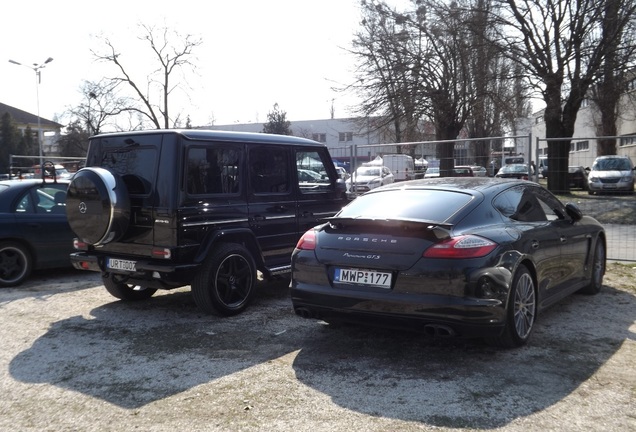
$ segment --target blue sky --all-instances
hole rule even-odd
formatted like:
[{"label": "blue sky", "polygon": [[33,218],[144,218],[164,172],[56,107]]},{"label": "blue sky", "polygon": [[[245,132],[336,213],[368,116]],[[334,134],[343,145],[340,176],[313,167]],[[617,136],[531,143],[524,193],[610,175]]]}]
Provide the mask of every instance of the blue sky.
[{"label": "blue sky", "polygon": [[204,43],[195,51],[197,70],[187,81],[190,99],[175,96],[180,106],[172,108],[190,116],[194,124],[263,122],[276,102],[291,121],[329,118],[332,99],[336,117],[346,117],[355,98],[331,91],[332,86],[352,82],[353,60],[345,51],[359,26],[358,0],[268,0],[245,0],[200,2],[190,0],[174,1],[111,1],[98,8],[95,2],[69,0],[57,2],[37,1],[27,9],[24,3],[13,2],[3,6],[3,24],[0,28],[0,37],[3,42],[0,52],[0,102],[34,113],[37,111],[35,71],[9,63],[9,58],[27,65],[44,62],[49,56],[55,59],[43,69],[39,93],[40,116],[51,120],[81,100],[80,87],[82,80],[97,81],[110,72],[104,64],[96,63],[90,50],[103,47],[96,35],[108,36],[122,54],[122,61],[141,77],[136,81],[146,82],[142,56],[146,53],[137,40],[139,23],[150,25],[166,25],[182,34],[200,36]]}]

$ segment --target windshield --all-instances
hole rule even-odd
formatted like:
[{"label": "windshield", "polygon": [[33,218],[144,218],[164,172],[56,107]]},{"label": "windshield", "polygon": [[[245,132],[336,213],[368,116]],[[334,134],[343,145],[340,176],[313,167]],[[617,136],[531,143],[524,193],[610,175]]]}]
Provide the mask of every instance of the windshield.
[{"label": "windshield", "polygon": [[508,172],[527,172],[527,166],[525,165],[507,165],[503,167],[502,166],[501,171],[505,173]]},{"label": "windshield", "polygon": [[381,169],[376,167],[361,167],[356,170],[357,175],[364,176],[380,176]]},{"label": "windshield", "polygon": [[604,171],[617,170],[624,171],[631,170],[631,164],[627,158],[608,158],[606,159],[599,159],[595,161],[592,169],[598,171]]},{"label": "windshield", "polygon": [[357,198],[344,208],[336,217],[344,218],[401,219],[444,222],[471,201],[472,196],[468,194],[454,191],[419,189],[421,190],[392,190],[364,195]]}]

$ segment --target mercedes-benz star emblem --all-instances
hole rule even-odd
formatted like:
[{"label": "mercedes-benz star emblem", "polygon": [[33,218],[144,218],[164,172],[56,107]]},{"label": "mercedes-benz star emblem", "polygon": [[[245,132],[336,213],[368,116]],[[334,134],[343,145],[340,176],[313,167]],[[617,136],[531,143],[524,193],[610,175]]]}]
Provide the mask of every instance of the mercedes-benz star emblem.
[{"label": "mercedes-benz star emblem", "polygon": [[79,207],[79,212],[83,214],[85,214],[87,210],[87,204],[86,206],[85,202],[80,202]]}]

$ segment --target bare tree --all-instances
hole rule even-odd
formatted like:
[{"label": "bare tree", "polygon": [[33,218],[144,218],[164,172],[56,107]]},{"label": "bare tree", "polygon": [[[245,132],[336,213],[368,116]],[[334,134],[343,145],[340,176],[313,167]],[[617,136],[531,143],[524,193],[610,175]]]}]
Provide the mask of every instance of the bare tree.
[{"label": "bare tree", "polygon": [[[501,40],[505,42],[505,54],[511,59],[521,64],[529,76],[534,87],[541,93],[546,106],[544,116],[547,138],[564,138],[548,142],[548,157],[551,174],[548,179],[548,188],[553,192],[569,192],[568,173],[569,148],[578,111],[591,86],[595,81],[608,53],[614,49],[617,40],[636,11],[635,0],[499,0],[500,8],[497,12],[502,24]],[[619,3],[612,27],[602,27],[605,9],[610,1]]]},{"label": "bare tree", "polygon": [[[520,79],[514,76],[514,66],[494,48],[490,0],[468,0],[449,3],[437,0],[414,0],[410,11],[397,11],[381,1],[362,1],[363,18],[360,31],[356,35],[351,53],[358,58],[357,80],[348,87],[361,95],[363,101],[358,112],[367,118],[376,115],[375,124],[379,131],[392,124],[396,143],[417,141],[424,137],[423,122],[428,121],[434,124],[436,140],[456,140],[462,131],[468,130],[472,136],[488,136],[494,133],[501,134],[515,109],[512,104],[521,103],[515,91],[515,83]],[[437,146],[441,175],[448,175],[453,167],[454,144],[450,142]],[[490,144],[485,141],[472,144],[481,163],[486,163]]]},{"label": "bare tree", "polygon": [[120,83],[115,81],[103,79],[98,82],[84,81],[81,86],[80,91],[82,95],[82,101],[76,106],[68,109],[67,113],[72,119],[70,123],[75,124],[74,129],[77,129],[76,119],[80,121],[89,136],[102,132],[105,127],[115,129],[117,129],[117,119],[123,113],[127,113],[130,106],[135,103],[131,99],[118,96]]},{"label": "bare tree", "polygon": [[[105,53],[92,52],[99,61],[109,62],[115,65],[118,71],[116,76],[108,78],[113,84],[127,84],[131,90],[138,104],[127,107],[126,111],[140,114],[144,118],[152,123],[157,129],[173,127],[180,124],[180,113],[173,117],[170,114],[169,96],[186,80],[179,81],[172,85],[171,78],[174,73],[185,67],[193,67],[193,51],[202,44],[201,40],[190,35],[183,36],[164,27],[159,28],[140,24],[142,35],[138,38],[147,44],[151,51],[152,56],[156,59],[156,68],[148,72],[147,82],[142,83],[133,78],[133,68],[130,63],[124,65],[123,56],[108,38],[103,39],[107,49]],[[142,90],[147,87],[147,91]]]},{"label": "bare tree", "polygon": [[[595,119],[597,134],[601,137],[617,136],[617,122],[624,112],[629,111],[623,104],[628,103],[634,103],[634,99],[626,95],[626,85],[629,80],[634,79],[634,67],[636,63],[636,16],[632,16],[621,36],[614,39],[614,45],[608,51],[598,76],[598,82],[592,87],[589,99],[593,102],[591,105],[595,111]],[[611,33],[615,22],[619,14],[622,1],[618,0],[607,0],[605,11],[602,21],[602,28],[603,34]],[[598,140],[597,155],[608,155],[617,154],[616,140],[611,138],[602,138]]]}]

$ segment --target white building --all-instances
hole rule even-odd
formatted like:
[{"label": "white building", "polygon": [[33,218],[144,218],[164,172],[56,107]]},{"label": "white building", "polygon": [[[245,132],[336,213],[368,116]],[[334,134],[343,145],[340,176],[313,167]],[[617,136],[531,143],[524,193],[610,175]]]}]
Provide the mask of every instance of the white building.
[{"label": "white building", "polygon": [[[577,115],[573,137],[570,144],[569,165],[576,166],[591,167],[597,155],[597,145],[595,119],[599,116],[596,107],[586,99]],[[636,78],[628,85],[628,90],[622,97],[620,102],[620,117],[617,123],[617,150],[616,154],[629,156],[636,164]],[[547,146],[544,118],[543,120],[544,110],[533,114],[532,136],[534,141],[532,150],[533,158],[538,150],[538,156],[547,156]]]}]

